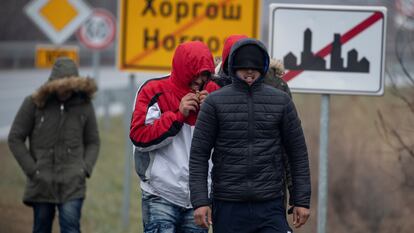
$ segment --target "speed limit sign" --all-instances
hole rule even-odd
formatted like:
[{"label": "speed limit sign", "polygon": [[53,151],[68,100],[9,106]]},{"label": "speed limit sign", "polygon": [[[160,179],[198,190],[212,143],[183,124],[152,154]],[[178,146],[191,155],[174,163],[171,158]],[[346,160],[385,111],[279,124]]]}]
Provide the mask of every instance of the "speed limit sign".
[{"label": "speed limit sign", "polygon": [[104,9],[94,9],[92,14],[82,26],[78,29],[77,36],[81,43],[88,48],[96,50],[100,50],[104,49],[110,45],[113,41],[115,36],[115,32],[116,30],[114,16],[108,11]]}]

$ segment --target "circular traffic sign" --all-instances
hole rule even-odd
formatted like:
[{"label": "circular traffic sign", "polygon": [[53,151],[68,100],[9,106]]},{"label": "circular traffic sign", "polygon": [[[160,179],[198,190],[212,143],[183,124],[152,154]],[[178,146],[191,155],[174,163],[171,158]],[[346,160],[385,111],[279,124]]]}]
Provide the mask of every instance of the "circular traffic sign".
[{"label": "circular traffic sign", "polygon": [[114,41],[116,29],[114,16],[108,11],[104,9],[94,9],[92,14],[86,21],[78,30],[77,35],[80,42],[88,48],[96,50],[100,50],[104,49],[110,45]]}]

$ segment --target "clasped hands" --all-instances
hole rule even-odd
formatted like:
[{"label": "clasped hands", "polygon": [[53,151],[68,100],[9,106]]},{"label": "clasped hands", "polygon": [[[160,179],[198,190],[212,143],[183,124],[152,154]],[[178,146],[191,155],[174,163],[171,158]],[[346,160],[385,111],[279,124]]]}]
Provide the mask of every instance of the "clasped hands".
[{"label": "clasped hands", "polygon": [[201,91],[197,91],[196,93],[189,93],[184,96],[181,100],[179,108],[179,111],[186,117],[189,115],[190,111],[194,111],[195,112],[199,109],[201,105],[204,101],[208,94],[209,93],[205,90]]}]

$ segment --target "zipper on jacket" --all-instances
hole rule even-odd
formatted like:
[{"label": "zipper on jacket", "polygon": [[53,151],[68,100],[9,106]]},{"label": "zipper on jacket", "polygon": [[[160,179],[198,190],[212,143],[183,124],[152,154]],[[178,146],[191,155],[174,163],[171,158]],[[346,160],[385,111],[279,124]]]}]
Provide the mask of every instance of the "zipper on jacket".
[{"label": "zipper on jacket", "polygon": [[[63,144],[62,133],[62,129],[65,115],[64,117],[64,113],[65,109],[64,103],[61,103],[60,106],[60,117],[58,129],[58,134],[59,136],[57,145],[61,145]],[[62,191],[61,184],[55,180],[53,180],[54,185],[56,192],[57,190],[57,195],[56,199],[60,202],[62,201]],[[59,174],[60,172],[61,171],[56,171],[55,162],[56,159],[54,155],[53,157],[53,162],[54,172]],[[63,150],[64,149],[60,146],[59,150]],[[56,154],[61,154],[61,151],[58,151],[60,152]]]},{"label": "zipper on jacket", "polygon": [[40,122],[38,128],[41,128],[43,124],[44,120],[44,116],[42,115],[40,119]]},{"label": "zipper on jacket", "polygon": [[59,131],[59,139],[61,139],[61,134],[60,129],[62,128],[64,120],[64,114],[65,108],[64,103],[61,103],[60,106],[60,114],[59,129],[58,127]]},{"label": "zipper on jacket", "polygon": [[247,179],[247,187],[248,185],[247,195],[248,199],[251,199],[254,195],[252,182],[252,178],[253,170],[252,172],[253,154],[253,143],[254,137],[253,133],[254,129],[253,130],[254,125],[253,108],[253,96],[251,87],[249,87],[248,90],[248,99],[247,97],[248,103],[248,158]]}]

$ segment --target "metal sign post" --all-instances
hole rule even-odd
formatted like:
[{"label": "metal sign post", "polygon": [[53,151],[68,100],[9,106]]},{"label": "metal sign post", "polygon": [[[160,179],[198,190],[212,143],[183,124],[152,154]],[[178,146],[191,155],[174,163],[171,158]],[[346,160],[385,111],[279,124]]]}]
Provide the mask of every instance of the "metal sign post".
[{"label": "metal sign post", "polygon": [[317,233],[325,233],[326,231],[327,207],[328,191],[328,154],[329,132],[329,116],[330,108],[329,110],[330,98],[330,94],[322,94],[321,104],[320,121],[320,144],[319,148],[320,152],[319,157],[319,175],[318,198],[318,212]]},{"label": "metal sign post", "polygon": [[[100,55],[100,51],[105,49],[112,44],[115,36],[116,27],[115,26],[115,20],[113,16],[108,10],[98,8],[93,10],[90,16],[82,26],[78,30],[76,34],[78,39],[84,46],[93,51],[92,61],[93,67],[93,75],[99,88],[99,77]],[[101,107],[103,105],[102,96],[101,92],[97,97],[97,106]],[[105,119],[105,123],[109,120]],[[105,117],[109,117],[106,114]]]},{"label": "metal sign post", "polygon": [[125,147],[125,153],[124,176],[124,190],[122,210],[122,223],[123,229],[127,229],[129,225],[129,211],[130,203],[131,171],[131,162],[132,164],[131,158],[133,154],[132,148],[133,147],[129,138],[129,129],[133,106],[136,88],[135,79],[135,75],[131,73],[129,77],[129,87],[127,97],[125,102],[126,104],[125,108],[124,121],[124,125],[126,138]]},{"label": "metal sign post", "polygon": [[[99,79],[100,57],[100,51],[94,51],[92,55],[93,74],[93,78],[94,78],[96,83],[98,87],[100,86],[99,83]],[[97,101],[96,107],[100,107],[102,105],[101,98],[102,100],[101,95],[98,94],[97,96],[96,103]]]}]

